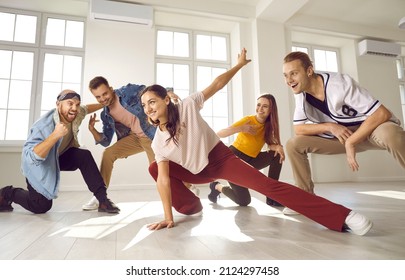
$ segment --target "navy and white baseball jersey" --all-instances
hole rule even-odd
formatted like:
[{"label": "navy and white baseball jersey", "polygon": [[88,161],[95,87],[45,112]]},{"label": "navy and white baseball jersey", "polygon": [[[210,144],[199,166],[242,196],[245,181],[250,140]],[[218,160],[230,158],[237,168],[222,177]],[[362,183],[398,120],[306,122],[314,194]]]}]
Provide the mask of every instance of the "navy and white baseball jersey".
[{"label": "navy and white baseball jersey", "polygon": [[[317,73],[323,78],[324,86],[325,100],[321,101],[315,98],[311,95],[304,92],[295,95],[295,100],[296,104],[293,121],[294,125],[331,122],[346,126],[358,126],[368,117],[374,113],[382,104],[370,94],[368,90],[362,87],[348,75],[337,73]],[[400,122],[392,113],[391,121],[400,124]],[[331,137],[335,136],[328,134],[323,134],[319,136]]]}]

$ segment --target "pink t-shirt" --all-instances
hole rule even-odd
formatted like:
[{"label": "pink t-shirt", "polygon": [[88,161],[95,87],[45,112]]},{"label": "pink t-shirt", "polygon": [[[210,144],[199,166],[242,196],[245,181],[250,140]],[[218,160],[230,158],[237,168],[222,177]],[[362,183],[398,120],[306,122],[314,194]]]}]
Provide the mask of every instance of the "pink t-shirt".
[{"label": "pink t-shirt", "polygon": [[187,97],[176,105],[179,109],[180,127],[178,131],[178,146],[172,140],[165,142],[171,135],[166,131],[162,131],[158,128],[152,143],[152,148],[155,154],[155,158],[157,163],[161,161],[171,161],[180,165],[194,174],[201,172],[208,164],[208,156],[212,149],[218,144],[220,140],[216,133],[212,130],[202,117],[199,112],[202,108],[204,103],[204,97],[202,92],[197,92]]},{"label": "pink t-shirt", "polygon": [[113,118],[116,121],[121,123],[127,127],[130,128],[133,133],[140,137],[147,137],[144,133],[140,125],[140,122],[138,118],[123,107],[119,101],[118,95],[115,102],[109,106],[110,114]]}]

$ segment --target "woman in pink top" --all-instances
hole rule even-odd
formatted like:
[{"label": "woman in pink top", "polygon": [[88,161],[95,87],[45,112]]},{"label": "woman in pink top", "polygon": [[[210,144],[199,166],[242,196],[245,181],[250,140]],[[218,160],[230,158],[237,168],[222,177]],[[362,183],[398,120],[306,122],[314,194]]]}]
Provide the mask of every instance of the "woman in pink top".
[{"label": "woman in pink top", "polygon": [[244,66],[250,62],[246,57],[246,51],[244,48],[238,58],[238,63],[229,70],[216,78],[213,83],[201,92],[194,93],[175,105],[169,98],[165,89],[157,84],[145,88],[141,96],[142,105],[150,122],[158,127],[152,145],[157,160],[149,166],[149,171],[157,183],[157,187],[163,204],[164,212],[164,220],[148,225],[148,229],[155,230],[163,228],[170,228],[175,225],[172,210],[172,206],[180,213],[188,215],[196,214],[202,210],[201,201],[181,182],[185,181],[195,184],[201,184],[211,182],[215,179],[220,178],[259,192],[306,216],[332,230],[341,231],[348,229],[355,234],[362,235],[368,232],[373,225],[366,217],[347,208],[315,195],[311,194],[289,184],[269,178],[234,155],[232,151],[222,143],[216,134],[203,119],[199,113],[205,101],[226,85],[235,74]]}]

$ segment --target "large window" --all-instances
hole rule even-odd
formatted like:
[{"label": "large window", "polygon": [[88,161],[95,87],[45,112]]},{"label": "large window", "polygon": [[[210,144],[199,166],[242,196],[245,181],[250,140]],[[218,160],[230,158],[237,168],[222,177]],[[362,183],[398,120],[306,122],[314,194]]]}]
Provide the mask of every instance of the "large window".
[{"label": "large window", "polygon": [[[188,30],[174,30],[159,28],[157,29],[156,64],[156,82],[166,87],[173,87],[175,93],[181,98],[183,98],[196,91],[202,90],[210,84],[214,78],[229,69],[230,65],[229,56],[229,37],[225,34],[218,34],[206,33]],[[229,86],[225,86],[221,91],[217,93],[205,103],[201,113],[206,122],[216,131],[229,125],[229,112],[228,108],[229,100]]]},{"label": "large window", "polygon": [[333,49],[321,47],[307,46],[297,44],[293,44],[292,51],[299,51],[307,53],[311,58],[314,65],[315,71],[328,72],[339,72],[339,66],[338,51]]},{"label": "large window", "polygon": [[56,96],[64,89],[71,89],[80,93],[81,88],[84,51],[84,44],[85,20],[81,18],[58,16],[33,12],[5,9],[0,7],[0,133],[0,145],[20,145],[26,138],[30,125],[45,112],[55,107]]}]

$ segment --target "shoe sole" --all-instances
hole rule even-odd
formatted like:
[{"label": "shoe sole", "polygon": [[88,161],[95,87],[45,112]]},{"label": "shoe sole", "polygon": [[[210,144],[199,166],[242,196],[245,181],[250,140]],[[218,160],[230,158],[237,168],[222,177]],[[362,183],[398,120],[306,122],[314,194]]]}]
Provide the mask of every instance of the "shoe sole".
[{"label": "shoe sole", "polygon": [[368,224],[363,230],[359,231],[353,231],[353,230],[349,228],[349,231],[354,234],[362,236],[363,235],[364,235],[372,228],[373,224],[370,220]]},{"label": "shoe sole", "polygon": [[98,209],[98,212],[105,213],[114,214],[118,214],[120,211],[119,210],[113,211],[102,210]]},{"label": "shoe sole", "polygon": [[84,211],[91,211],[99,209],[98,208],[98,206],[94,207],[87,207],[83,206],[82,209]]},{"label": "shoe sole", "polygon": [[301,215],[301,214],[295,211],[294,212],[288,211],[284,211],[283,209],[282,213],[287,216],[292,216]]}]

